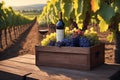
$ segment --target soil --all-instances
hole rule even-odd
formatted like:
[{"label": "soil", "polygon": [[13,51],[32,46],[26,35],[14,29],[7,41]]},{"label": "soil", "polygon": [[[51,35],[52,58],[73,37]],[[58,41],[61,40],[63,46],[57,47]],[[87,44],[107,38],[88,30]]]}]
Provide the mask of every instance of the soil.
[{"label": "soil", "polygon": [[[40,39],[42,38],[38,38],[41,36],[39,32],[38,31],[38,26],[39,26],[37,22],[29,29],[26,30],[28,31],[25,31],[22,35],[18,37],[19,38],[15,40],[11,43],[12,44],[5,49],[4,50],[0,50],[0,59],[2,59],[0,60],[9,58],[14,57],[19,55],[30,54],[35,54],[35,45],[38,45],[40,43]],[[110,32],[106,32],[104,33],[100,33],[98,34],[101,41],[105,43],[105,63],[114,63],[114,56],[115,44],[114,42],[110,43],[106,40],[106,37],[109,33],[110,35]]]}]

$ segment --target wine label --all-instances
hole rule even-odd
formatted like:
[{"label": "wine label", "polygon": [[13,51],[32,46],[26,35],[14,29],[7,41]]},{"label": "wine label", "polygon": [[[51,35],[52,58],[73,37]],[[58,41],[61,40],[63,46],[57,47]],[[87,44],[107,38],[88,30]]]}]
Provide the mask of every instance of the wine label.
[{"label": "wine label", "polygon": [[60,41],[62,41],[64,38],[64,30],[61,30],[57,29],[56,32],[56,36],[57,42]]}]

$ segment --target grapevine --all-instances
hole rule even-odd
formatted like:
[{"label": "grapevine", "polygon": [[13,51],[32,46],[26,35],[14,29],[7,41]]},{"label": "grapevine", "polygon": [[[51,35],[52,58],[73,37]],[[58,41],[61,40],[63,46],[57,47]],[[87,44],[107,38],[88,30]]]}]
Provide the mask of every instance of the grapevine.
[{"label": "grapevine", "polygon": [[0,2],[0,48],[4,48],[2,46],[2,31],[4,31],[5,38],[5,42],[7,46],[8,45],[7,40],[7,29],[10,37],[10,40],[12,40],[11,34],[11,30],[13,27],[15,36],[16,38],[16,34],[19,32],[20,34],[20,28],[23,28],[21,26],[32,22],[34,20],[32,19],[31,19],[19,13],[14,11],[12,8],[13,7],[5,7],[5,2],[4,1]]},{"label": "grapevine", "polygon": [[[55,17],[49,17],[50,23],[51,23],[55,24],[58,19],[58,11],[62,11],[64,16],[63,17],[63,21],[65,22],[65,26],[69,26],[72,24],[69,21],[70,17],[71,18],[76,22],[78,27],[84,31],[88,29],[89,23],[90,25],[93,21],[90,21],[94,19],[94,21],[95,23],[99,25],[100,31],[100,32],[104,32],[108,30],[109,30],[113,33],[110,35],[109,35],[107,39],[110,41],[112,41],[115,37],[115,33],[120,30],[119,25],[120,19],[119,21],[120,11],[120,4],[119,0],[86,0],[88,1],[82,0],[58,0],[60,1],[56,0],[52,0],[48,3],[53,3],[50,5],[54,5],[53,13],[55,10],[55,14],[50,12],[49,15],[53,15]],[[47,14],[43,15],[40,16],[41,19],[37,21],[41,21],[43,17]],[[52,10],[53,6],[46,5],[47,8],[49,6],[50,10],[51,8]],[[44,9],[42,13],[46,13],[46,12]],[[87,37],[90,37],[90,35],[87,35]],[[91,40],[91,42],[93,41],[95,40]],[[68,14],[67,16],[65,15]],[[54,22],[53,20],[54,18]],[[96,27],[98,27],[97,25]],[[95,44],[94,42],[93,44]]]}]

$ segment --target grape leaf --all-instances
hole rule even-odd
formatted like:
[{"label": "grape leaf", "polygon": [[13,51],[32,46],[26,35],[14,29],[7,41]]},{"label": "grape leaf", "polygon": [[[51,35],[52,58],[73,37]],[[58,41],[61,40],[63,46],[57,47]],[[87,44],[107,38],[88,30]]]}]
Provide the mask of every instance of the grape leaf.
[{"label": "grape leaf", "polygon": [[7,13],[6,20],[6,26],[12,26],[12,19],[11,21],[12,17],[13,17],[11,12],[9,8],[6,8],[6,15]]},{"label": "grape leaf", "polygon": [[110,42],[112,42],[114,38],[115,37],[113,32],[107,36],[107,40]]},{"label": "grape leaf", "polygon": [[68,20],[70,17],[70,15],[73,10],[72,2],[68,2],[70,3],[65,3],[64,8],[65,12],[64,15],[66,20]]},{"label": "grape leaf", "polygon": [[85,1],[81,0],[74,0],[73,3],[75,4],[73,4],[75,11],[75,15],[79,17],[81,14],[83,10],[83,2]]},{"label": "grape leaf", "polygon": [[0,29],[3,29],[5,24],[4,17],[2,15],[0,18]]},{"label": "grape leaf", "polygon": [[81,3],[82,10],[81,8],[81,13],[80,13],[76,16],[76,20],[77,24],[81,24],[82,26],[81,21],[83,23],[86,17],[86,13],[87,11],[90,12],[91,10],[90,4],[90,0],[82,0],[82,5]]},{"label": "grape leaf", "polygon": [[63,14],[63,19],[64,19],[68,20],[70,17],[70,15],[73,9],[72,2],[72,0],[62,0],[62,2],[60,6],[61,6],[61,10]]},{"label": "grape leaf", "polygon": [[[51,2],[54,0],[49,1],[47,2],[47,6],[43,9],[45,9],[45,12],[50,13],[49,11],[51,11],[51,7],[53,7],[53,3]],[[46,12],[46,10],[47,10],[47,11]]]},{"label": "grape leaf", "polygon": [[75,19],[76,18],[75,13],[75,9],[73,7],[72,13],[71,11],[70,17]]},{"label": "grape leaf", "polygon": [[84,10],[84,0],[74,0],[73,3],[75,15],[76,23],[80,25],[82,25],[80,21],[81,21],[82,17],[81,19],[82,12],[84,14],[83,10],[84,12],[83,8]]},{"label": "grape leaf", "polygon": [[110,20],[115,14],[113,7],[112,7],[104,2],[101,2],[99,13],[102,18],[103,18],[108,24]]},{"label": "grape leaf", "polygon": [[55,0],[54,4],[53,5],[56,15],[58,16],[59,11],[61,11],[60,5],[61,1],[62,0]]},{"label": "grape leaf", "polygon": [[115,7],[117,7],[117,12],[120,13],[120,0],[114,0],[115,5],[114,3]]},{"label": "grape leaf", "polygon": [[108,25],[104,19],[99,15],[97,16],[100,21],[99,23],[100,31],[100,32],[104,32],[108,30]]},{"label": "grape leaf", "polygon": [[95,12],[100,8],[99,3],[100,5],[100,0],[91,0],[91,7],[93,12]]}]

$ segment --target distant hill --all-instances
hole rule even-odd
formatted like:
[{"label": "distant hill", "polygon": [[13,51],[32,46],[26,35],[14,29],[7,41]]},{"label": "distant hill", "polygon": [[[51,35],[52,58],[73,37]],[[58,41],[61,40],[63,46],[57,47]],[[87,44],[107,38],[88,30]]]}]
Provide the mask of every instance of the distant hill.
[{"label": "distant hill", "polygon": [[13,6],[11,7],[15,10],[42,10],[43,8],[46,4],[36,4],[32,5],[22,6]]}]

